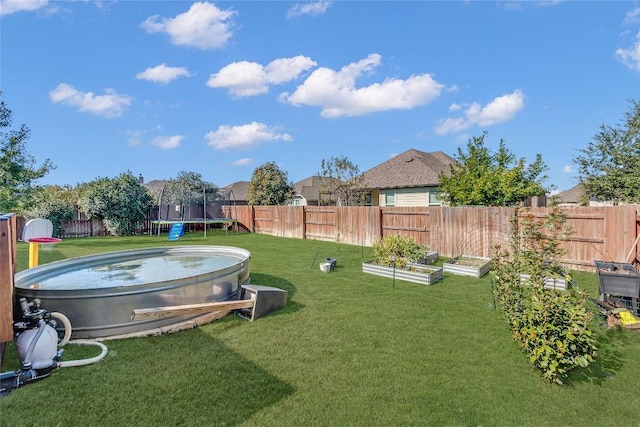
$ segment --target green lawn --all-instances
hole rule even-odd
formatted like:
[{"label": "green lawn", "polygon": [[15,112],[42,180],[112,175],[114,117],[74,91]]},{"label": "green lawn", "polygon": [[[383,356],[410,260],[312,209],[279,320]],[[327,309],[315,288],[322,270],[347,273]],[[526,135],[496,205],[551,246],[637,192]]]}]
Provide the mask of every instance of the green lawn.
[{"label": "green lawn", "polygon": [[[217,232],[203,238],[201,233],[190,233],[175,243],[156,236],[66,239],[49,252],[41,251],[40,263],[92,253],[152,246],[203,244],[238,246],[250,250],[252,283],[282,288],[290,292],[287,308],[252,322],[231,315],[202,327],[165,336],[106,341],[109,352],[104,360],[92,365],[55,370],[49,378],[16,390],[0,400],[0,426],[160,426],[246,425],[251,426],[380,426],[403,425],[450,426],[640,426],[640,331],[612,330],[597,326],[599,352],[596,364],[571,376],[564,387],[549,384],[534,370],[515,342],[503,314],[494,307],[490,274],[480,279],[445,274],[444,279],[431,287],[362,274],[361,261],[371,258],[371,248],[260,235]],[[94,347],[66,345],[63,360],[89,357],[98,352]],[[574,278],[593,295],[598,291],[596,274],[574,272]],[[336,271],[322,274],[317,265],[326,256],[338,259]],[[2,372],[19,367],[12,344],[6,352]],[[27,245],[19,243],[18,253],[19,269],[27,268]]]}]

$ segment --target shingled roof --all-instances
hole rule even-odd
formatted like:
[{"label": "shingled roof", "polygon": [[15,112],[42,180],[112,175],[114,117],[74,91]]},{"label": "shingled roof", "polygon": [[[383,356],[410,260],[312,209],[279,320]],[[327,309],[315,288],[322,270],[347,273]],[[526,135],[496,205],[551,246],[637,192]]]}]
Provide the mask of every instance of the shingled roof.
[{"label": "shingled roof", "polygon": [[248,190],[249,181],[237,181],[227,186],[220,188],[219,192],[226,197],[228,195],[231,201],[235,201],[238,202],[242,201],[246,201]]},{"label": "shingled roof", "polygon": [[326,178],[319,176],[315,175],[307,178],[294,184],[295,193],[303,197],[307,200],[315,201],[319,200],[319,196],[323,189],[323,182]]},{"label": "shingled roof", "polygon": [[364,187],[368,189],[397,188],[434,186],[440,185],[439,173],[450,174],[450,165],[456,163],[454,159],[448,155],[440,151],[432,152],[428,153],[414,149],[410,149],[384,162],[363,173],[364,181]]},{"label": "shingled roof", "polygon": [[569,189],[559,192],[556,196],[559,202],[559,203],[570,204],[579,204],[583,196],[584,190],[582,185],[579,184]]}]

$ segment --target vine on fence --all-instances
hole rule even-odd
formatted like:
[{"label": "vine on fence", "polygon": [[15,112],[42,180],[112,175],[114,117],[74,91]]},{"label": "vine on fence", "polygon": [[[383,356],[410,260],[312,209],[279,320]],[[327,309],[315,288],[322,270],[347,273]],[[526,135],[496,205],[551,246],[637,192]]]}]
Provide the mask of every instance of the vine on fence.
[{"label": "vine on fence", "polygon": [[[555,204],[544,220],[540,222],[528,212],[521,216],[517,208],[512,220],[511,236],[506,248],[498,246],[494,258],[493,273],[495,277],[494,293],[508,320],[515,339],[520,343],[533,365],[540,370],[545,378],[557,384],[563,384],[563,380],[576,367],[586,367],[593,362],[596,354],[595,339],[589,325],[594,314],[586,308],[587,296],[582,289],[575,287],[562,292],[544,288],[545,278],[558,274],[560,256],[565,253],[561,243],[573,232],[566,224],[566,217]],[[520,277],[524,271],[531,275],[525,281]]]}]

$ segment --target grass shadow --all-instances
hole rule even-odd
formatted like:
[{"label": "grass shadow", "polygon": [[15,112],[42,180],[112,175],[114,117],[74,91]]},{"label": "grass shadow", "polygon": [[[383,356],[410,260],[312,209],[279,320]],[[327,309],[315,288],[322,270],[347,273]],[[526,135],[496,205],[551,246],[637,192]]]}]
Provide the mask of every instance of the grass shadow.
[{"label": "grass shadow", "polygon": [[[47,411],[55,411],[58,425],[73,426],[102,425],[106,419],[112,425],[238,425],[246,422],[255,414],[294,393],[294,387],[271,374],[231,349],[215,336],[226,328],[212,332],[198,328],[167,335],[105,342],[109,349],[107,357],[99,363],[78,368],[56,370],[48,379],[14,391],[2,399],[3,425],[23,425],[26,407],[39,407]],[[230,317],[218,321],[232,328],[239,323],[236,318]],[[50,394],[51,387],[62,392]],[[149,363],[149,356],[157,363]],[[121,408],[114,412],[108,408]]]},{"label": "grass shadow", "polygon": [[585,383],[592,383],[596,385],[601,385],[620,371],[624,365],[625,357],[622,352],[618,350],[619,347],[627,345],[630,340],[628,332],[618,328],[608,328],[605,330],[596,333],[597,339],[598,353],[596,354],[595,361],[587,367],[582,369],[578,369],[571,373],[565,382],[566,385]]}]

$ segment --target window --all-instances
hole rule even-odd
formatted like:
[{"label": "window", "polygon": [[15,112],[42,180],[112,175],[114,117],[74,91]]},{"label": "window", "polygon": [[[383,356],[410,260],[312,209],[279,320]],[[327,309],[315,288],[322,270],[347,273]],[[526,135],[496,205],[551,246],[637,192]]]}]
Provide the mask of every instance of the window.
[{"label": "window", "polygon": [[429,192],[429,205],[441,205],[440,192]]},{"label": "window", "polygon": [[385,205],[388,206],[395,206],[395,193],[386,193],[386,198]]},{"label": "window", "polygon": [[306,205],[306,201],[303,197],[299,195],[295,195],[289,202],[288,205],[291,206],[304,206]]}]

